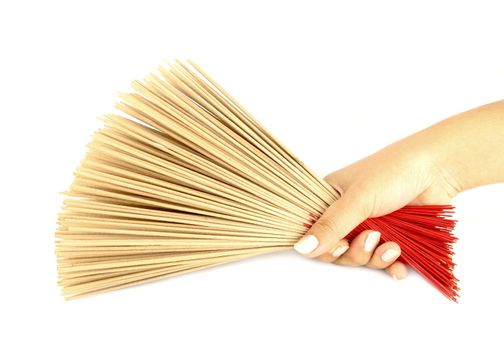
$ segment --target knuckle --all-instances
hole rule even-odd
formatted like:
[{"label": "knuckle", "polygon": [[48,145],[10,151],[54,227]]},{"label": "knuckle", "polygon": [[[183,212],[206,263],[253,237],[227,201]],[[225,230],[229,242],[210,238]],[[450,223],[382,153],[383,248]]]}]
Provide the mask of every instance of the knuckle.
[{"label": "knuckle", "polygon": [[329,235],[335,232],[335,230],[336,224],[332,218],[324,218],[322,217],[313,225],[312,230],[322,232],[324,236],[329,234]]},{"label": "knuckle", "polygon": [[366,267],[374,269],[383,269],[386,267],[381,266],[375,262],[372,261],[374,260],[370,260],[366,265]]},{"label": "knuckle", "polygon": [[339,195],[343,195],[344,191],[340,184],[338,182],[334,175],[326,175],[328,176],[324,177],[324,180],[332,186],[339,194]]},{"label": "knuckle", "polygon": [[348,259],[353,265],[360,266],[365,265],[369,262],[369,258],[366,255],[362,254],[351,253],[350,255],[349,253]]},{"label": "knuckle", "polygon": [[323,255],[318,257],[319,260],[323,262],[329,262],[329,263],[334,261],[335,259],[335,258],[327,254],[325,254]]}]

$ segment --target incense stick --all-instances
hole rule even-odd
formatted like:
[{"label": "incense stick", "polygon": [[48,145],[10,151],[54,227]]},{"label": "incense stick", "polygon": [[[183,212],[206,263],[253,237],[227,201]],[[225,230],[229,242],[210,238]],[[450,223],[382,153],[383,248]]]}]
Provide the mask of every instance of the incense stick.
[{"label": "incense stick", "polygon": [[[270,133],[204,71],[192,62],[185,64],[177,60],[174,64],[163,64],[157,73],[132,83],[133,92],[120,93],[121,100],[115,105],[122,114],[108,114],[103,117],[104,126],[94,134],[85,157],[75,172],[75,179],[67,192],[56,233],[56,253],[58,262],[59,284],[65,297],[71,299],[181,274],[261,254],[290,249],[329,205],[342,195],[312,172]],[[450,218],[451,207],[428,206],[424,207],[408,207],[384,217],[367,220],[349,235],[350,240],[360,229],[373,228],[382,232],[382,240],[394,240],[402,246],[402,259],[422,274],[447,296],[455,301],[457,288],[452,272],[451,245],[455,240],[451,233],[454,223]]]}]

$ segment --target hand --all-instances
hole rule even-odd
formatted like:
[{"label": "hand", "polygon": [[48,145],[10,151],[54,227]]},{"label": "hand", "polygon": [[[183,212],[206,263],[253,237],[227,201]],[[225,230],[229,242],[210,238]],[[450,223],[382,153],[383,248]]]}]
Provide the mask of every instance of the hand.
[{"label": "hand", "polygon": [[372,155],[327,176],[325,180],[343,194],[341,198],[328,208],[302,239],[296,244],[295,249],[309,257],[317,257],[321,260],[351,266],[366,266],[379,269],[384,269],[397,280],[407,276],[407,268],[402,262],[396,261],[401,252],[398,244],[394,242],[387,242],[377,246],[380,239],[380,233],[375,231],[364,231],[354,238],[350,243],[343,237],[365,219],[384,215],[408,205],[448,204],[460,190],[456,180],[447,170],[439,166],[429,152],[424,152],[423,147],[415,148],[411,139],[404,139]]},{"label": "hand", "polygon": [[501,153],[504,148],[504,100],[502,100],[461,113],[395,143],[372,155],[327,176],[326,180],[334,187],[339,189],[343,196],[331,205],[300,241],[295,245],[295,249],[308,257],[316,257],[324,261],[335,262],[345,265],[364,265],[374,268],[386,269],[392,276],[398,279],[404,278],[407,273],[406,267],[396,260],[400,255],[400,248],[395,242],[387,242],[377,247],[379,240],[379,233],[370,231],[363,232],[354,238],[350,244],[344,237],[363,221],[370,217],[382,216],[399,209],[406,205],[440,205],[449,204],[452,198],[462,191],[480,186],[504,181],[504,158]]}]

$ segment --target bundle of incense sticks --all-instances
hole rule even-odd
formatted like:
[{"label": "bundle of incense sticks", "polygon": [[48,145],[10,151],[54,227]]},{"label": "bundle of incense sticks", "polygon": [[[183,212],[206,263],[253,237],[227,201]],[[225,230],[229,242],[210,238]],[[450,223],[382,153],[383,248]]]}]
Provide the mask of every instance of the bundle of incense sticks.
[{"label": "bundle of incense sticks", "polygon": [[[76,172],[59,217],[56,235],[56,250],[60,287],[65,298],[70,299],[138,284],[202,269],[261,254],[290,249],[329,205],[340,198],[341,194],[313,173],[196,64],[177,62],[160,66],[158,73],[132,83],[133,92],[121,94],[116,108],[123,113],[105,115],[103,128],[95,132],[87,154]],[[409,206],[382,217],[369,219],[357,227],[348,238],[366,229],[381,231],[381,241],[396,241],[402,249],[401,260],[410,265],[453,301],[457,298],[457,281],[453,275],[452,244],[456,239],[451,233],[454,223],[451,206]]]}]

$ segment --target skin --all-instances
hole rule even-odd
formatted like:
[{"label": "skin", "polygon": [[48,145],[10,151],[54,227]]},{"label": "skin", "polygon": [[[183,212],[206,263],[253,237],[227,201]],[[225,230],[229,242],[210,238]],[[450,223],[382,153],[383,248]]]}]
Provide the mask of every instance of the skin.
[{"label": "skin", "polygon": [[313,235],[318,241],[316,248],[304,256],[350,266],[367,266],[371,268],[384,269],[397,280],[405,278],[408,270],[404,264],[396,260],[400,255],[400,247],[394,242],[387,242],[377,246],[373,239],[380,234],[366,231],[359,234],[350,244],[344,237],[355,227],[367,218],[385,215],[406,205],[422,205],[449,204],[456,195],[471,188],[504,181],[504,100],[502,100],[461,113],[410,136],[400,140],[369,156],[328,175],[325,180],[334,187],[342,190],[342,197],[328,208],[302,239],[296,244],[295,249],[300,250],[303,241]]}]

